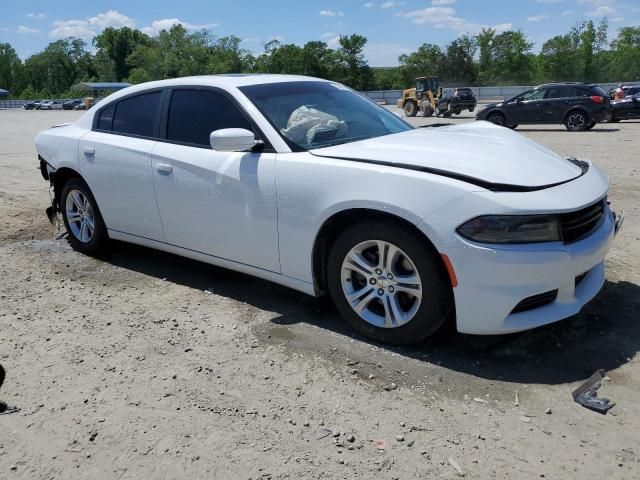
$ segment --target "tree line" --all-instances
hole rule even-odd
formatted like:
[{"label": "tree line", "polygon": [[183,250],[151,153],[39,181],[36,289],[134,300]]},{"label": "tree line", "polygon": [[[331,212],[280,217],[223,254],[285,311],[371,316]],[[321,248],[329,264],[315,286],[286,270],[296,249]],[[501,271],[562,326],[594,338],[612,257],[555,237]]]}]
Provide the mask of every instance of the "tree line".
[{"label": "tree line", "polygon": [[365,58],[366,37],[356,34],[339,36],[338,47],[332,49],[323,41],[310,41],[301,46],[273,40],[265,44],[263,53],[255,54],[241,47],[241,39],[235,36],[216,37],[207,31],[189,32],[179,24],[153,38],[140,31],[126,27],[118,29],[108,28],[92,39],[92,51],[84,40],[72,37],[52,42],[43,50],[22,61],[9,43],[0,43],[0,87],[9,90],[14,98],[36,98],[76,96],[70,93],[70,86],[83,81],[124,81],[134,83],[191,75],[230,73],[278,73],[307,75],[338,81],[358,90],[398,89],[410,87],[418,76],[438,76],[442,83],[462,85],[523,85],[557,81],[579,81],[602,82],[640,80],[640,27],[623,27],[618,30],[614,39],[609,42],[608,21],[604,19],[597,25],[590,21],[579,22],[568,32],[545,41],[538,54],[533,52],[534,44],[519,29],[500,32],[485,27],[476,36],[462,35],[443,47],[427,42],[411,53],[399,55],[399,67],[371,68]]}]

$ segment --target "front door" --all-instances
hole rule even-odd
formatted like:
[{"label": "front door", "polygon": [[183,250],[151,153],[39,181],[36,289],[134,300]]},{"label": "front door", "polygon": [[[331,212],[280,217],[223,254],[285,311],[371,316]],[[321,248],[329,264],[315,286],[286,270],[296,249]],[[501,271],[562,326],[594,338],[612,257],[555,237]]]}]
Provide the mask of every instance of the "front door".
[{"label": "front door", "polygon": [[243,128],[256,131],[239,107],[225,93],[211,89],[181,88],[172,90],[166,121],[166,142],[158,142],[152,152],[152,156],[157,198],[167,243],[184,248],[276,272],[280,271],[278,249],[275,180],[275,152],[222,152],[211,150],[209,136],[212,131],[224,128]]},{"label": "front door", "polygon": [[521,96],[519,101],[513,102],[509,105],[507,122],[517,124],[537,123],[542,120],[544,104],[545,89],[539,89],[528,92]]}]

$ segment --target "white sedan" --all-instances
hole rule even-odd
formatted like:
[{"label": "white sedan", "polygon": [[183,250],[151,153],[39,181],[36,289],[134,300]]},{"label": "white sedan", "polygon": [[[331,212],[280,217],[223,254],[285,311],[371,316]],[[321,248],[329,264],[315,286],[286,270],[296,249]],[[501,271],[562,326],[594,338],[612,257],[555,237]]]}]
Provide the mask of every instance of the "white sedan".
[{"label": "white sedan", "polygon": [[396,343],[416,342],[435,332],[449,318],[461,333],[498,334],[525,330],[572,316],[600,291],[605,279],[604,260],[620,222],[607,203],[608,180],[600,169],[588,161],[564,158],[517,133],[483,122],[441,128],[417,129],[353,90],[337,83],[305,77],[270,75],[219,75],[159,81],[126,88],[104,99],[76,122],[43,131],[35,138],[42,173],[55,190],[50,219],[61,213],[73,248],[91,254],[106,246],[109,237],[163,250],[270,280],[311,295],[329,293],[341,315],[358,331],[373,339]]}]

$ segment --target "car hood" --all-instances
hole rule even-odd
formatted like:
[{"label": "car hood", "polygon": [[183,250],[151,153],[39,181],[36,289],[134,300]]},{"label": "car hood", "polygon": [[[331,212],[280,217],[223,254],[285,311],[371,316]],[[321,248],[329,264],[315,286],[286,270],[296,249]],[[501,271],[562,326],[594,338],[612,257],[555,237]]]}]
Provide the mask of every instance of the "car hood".
[{"label": "car hood", "polygon": [[522,135],[506,128],[481,121],[461,125],[433,128],[421,128],[361,141],[317,149],[309,152],[317,156],[343,159],[375,164],[390,165],[452,177],[495,190],[533,190],[549,187],[575,179],[584,173],[582,168]]}]

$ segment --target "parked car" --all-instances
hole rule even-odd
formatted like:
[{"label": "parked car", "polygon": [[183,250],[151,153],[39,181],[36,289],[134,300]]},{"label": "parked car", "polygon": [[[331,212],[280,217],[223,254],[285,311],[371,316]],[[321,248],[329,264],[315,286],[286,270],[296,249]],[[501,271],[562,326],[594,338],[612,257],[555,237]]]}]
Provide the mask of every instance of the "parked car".
[{"label": "parked car", "polygon": [[613,101],[611,102],[612,112],[609,121],[612,122],[618,122],[622,120],[640,118],[640,92],[639,92],[632,96],[630,95],[621,100]]},{"label": "parked car", "polygon": [[38,108],[41,101],[42,100],[35,100],[33,101],[28,102],[24,104],[23,104],[22,108],[26,110],[31,110],[36,109]]},{"label": "parked car", "polygon": [[[622,92],[623,97],[633,96],[640,92],[640,85],[622,85]],[[607,92],[611,100],[615,100],[615,94],[619,87],[613,87]]]},{"label": "parked car", "polygon": [[441,115],[445,117],[449,117],[453,114],[459,115],[464,110],[471,112],[475,110],[477,103],[476,97],[475,96],[470,88],[458,88],[454,89],[450,88],[444,90],[441,97],[437,100],[436,115]]},{"label": "parked car", "polygon": [[77,106],[81,104],[82,104],[82,100],[76,99],[75,100],[71,100],[63,103],[61,107],[65,110],[72,110]]},{"label": "parked car", "polygon": [[505,126],[514,129],[520,124],[564,124],[568,131],[578,131],[591,129],[610,114],[610,98],[603,89],[595,85],[583,83],[556,83],[539,86],[504,102],[489,104],[479,111],[476,116],[476,120],[486,120],[500,126]]},{"label": "parked car", "polygon": [[53,101],[49,100],[49,101],[42,102],[40,105],[40,109],[43,110],[57,110],[62,109],[62,102],[58,101]]},{"label": "parked car", "polygon": [[47,213],[52,220],[60,211],[72,248],[90,255],[101,250],[110,238],[135,243],[253,275],[315,296],[328,292],[345,320],[362,334],[377,340],[398,343],[416,342],[435,332],[448,318],[455,321],[459,332],[493,334],[521,331],[556,321],[577,313],[602,287],[605,277],[604,259],[622,220],[609,209],[607,176],[590,161],[562,157],[519,134],[483,121],[434,129],[417,129],[371,100],[338,83],[298,76],[276,75],[221,75],[179,78],[136,85],[110,95],[75,122],[39,132],[35,141],[43,177],[53,185],[53,202]]}]

